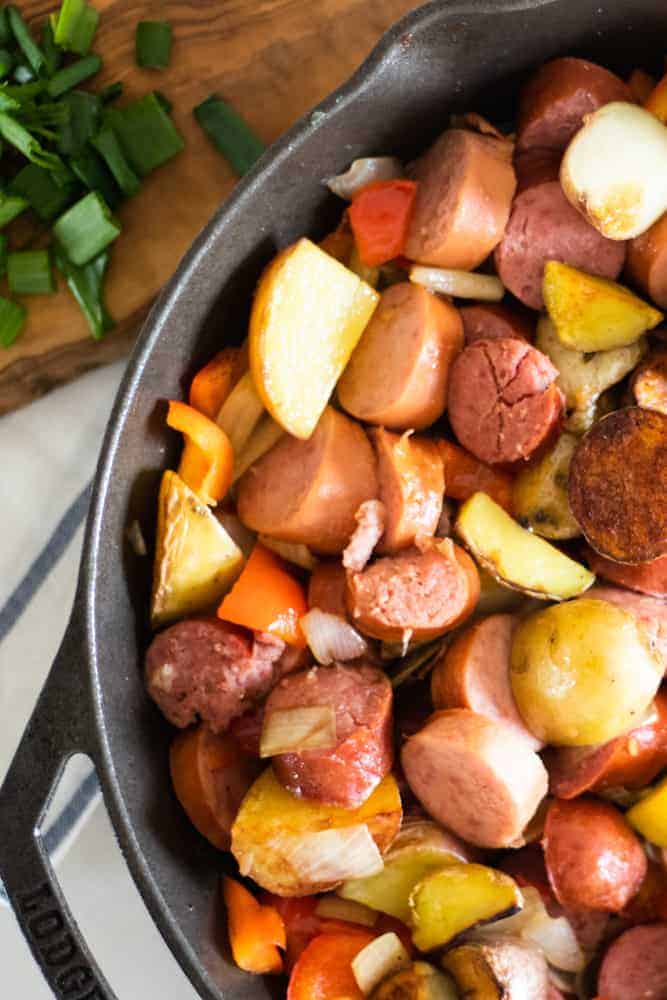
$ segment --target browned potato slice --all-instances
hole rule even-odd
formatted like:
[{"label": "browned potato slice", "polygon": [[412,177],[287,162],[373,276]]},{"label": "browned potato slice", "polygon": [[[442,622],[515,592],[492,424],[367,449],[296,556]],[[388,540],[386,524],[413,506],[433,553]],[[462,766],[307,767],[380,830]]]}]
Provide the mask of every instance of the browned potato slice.
[{"label": "browned potato slice", "polygon": [[567,495],[569,467],[572,455],[579,441],[573,434],[563,433],[547,451],[519,472],[513,483],[513,510],[516,520],[523,526],[548,539],[559,540],[571,539],[580,535],[580,529],[570,510]]},{"label": "browned potato slice", "polygon": [[442,959],[442,965],[453,976],[461,996],[469,1000],[545,1000],[548,994],[548,974],[546,961],[540,952],[517,939],[504,938],[495,941],[475,942],[460,945],[447,952]]},{"label": "browned potato slice", "polygon": [[632,390],[636,401],[639,406],[667,414],[667,347],[651,353],[637,368],[632,380]]},{"label": "browned potato slice", "polygon": [[449,975],[442,972],[426,962],[414,962],[411,968],[398,973],[385,980],[372,994],[371,1000],[459,1000],[459,994]]},{"label": "browned potato slice", "polygon": [[571,460],[568,493],[570,508],[588,541],[598,553],[619,562],[628,563],[649,562],[667,553],[667,415],[637,407],[630,407],[610,414],[593,426],[580,442]]}]

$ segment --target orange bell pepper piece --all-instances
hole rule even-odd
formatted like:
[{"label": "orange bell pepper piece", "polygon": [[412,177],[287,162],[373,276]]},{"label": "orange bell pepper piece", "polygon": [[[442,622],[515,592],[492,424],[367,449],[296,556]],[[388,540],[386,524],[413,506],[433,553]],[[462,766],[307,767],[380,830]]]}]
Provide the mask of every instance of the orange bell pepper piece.
[{"label": "orange bell pepper piece", "polygon": [[406,180],[390,180],[371,183],[356,194],[348,210],[349,219],[358,252],[363,264],[369,267],[381,265],[403,254],[417,189],[417,182]]},{"label": "orange bell pepper piece", "polygon": [[277,948],[285,948],[285,927],[282,919],[276,910],[269,906],[262,906],[244,886],[226,875],[223,879],[223,894],[228,913],[228,931],[234,962],[244,971],[259,974],[280,973],[283,967],[282,958]]},{"label": "orange bell pepper piece", "polygon": [[186,440],[180,463],[178,473],[185,483],[207,504],[214,505],[225,496],[232,483],[233,477],[233,453],[231,444],[227,435],[217,424],[189,405],[178,401],[170,401],[167,422],[170,427],[183,433]]},{"label": "orange bell pepper piece", "polygon": [[654,88],[656,83],[655,79],[642,69],[634,69],[627,80],[628,89],[629,88],[633,97],[637,103],[644,104]]},{"label": "orange bell pepper piece", "polygon": [[256,543],[241,574],[231,590],[224,598],[217,611],[219,618],[244,627],[273,634],[289,644],[304,647],[305,640],[298,621],[309,610],[304,588],[285,568],[281,559],[261,544]]},{"label": "orange bell pepper piece", "polygon": [[249,367],[247,343],[239,347],[228,347],[216,354],[194,377],[190,387],[189,404],[214,421],[222,405],[233,388]]},{"label": "orange bell pepper piece", "polygon": [[358,953],[376,937],[374,933],[361,928],[359,930],[322,934],[314,938],[302,953],[291,974],[287,992],[287,1000],[336,1000],[343,997],[347,1000],[364,1000],[364,996],[357,984],[352,971],[351,963]]},{"label": "orange bell pepper piece", "polygon": [[656,85],[645,100],[644,105],[645,109],[651,112],[663,123],[667,123],[667,73]]},{"label": "orange bell pepper piece", "polygon": [[439,439],[437,443],[444,465],[445,495],[463,502],[478,491],[484,492],[507,511],[512,513],[512,479],[507,473],[494,469],[480,461],[464,449],[445,439]]}]

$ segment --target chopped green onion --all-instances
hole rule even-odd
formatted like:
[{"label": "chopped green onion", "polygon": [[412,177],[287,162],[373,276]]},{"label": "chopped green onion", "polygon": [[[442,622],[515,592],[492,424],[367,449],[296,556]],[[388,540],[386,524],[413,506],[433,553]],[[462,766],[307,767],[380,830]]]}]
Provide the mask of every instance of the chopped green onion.
[{"label": "chopped green onion", "polygon": [[7,92],[8,88],[4,87],[0,87],[0,111],[14,111],[20,109],[21,105],[15,98],[8,96]]},{"label": "chopped green onion", "polygon": [[162,107],[167,114],[171,113],[173,106],[172,102],[169,99],[163,92],[156,90],[154,92],[155,97]]},{"label": "chopped green onion", "polygon": [[30,250],[9,253],[7,257],[7,278],[10,291],[18,295],[39,294],[51,294],[55,289],[48,250]]},{"label": "chopped green onion", "polygon": [[184,148],[184,140],[153,92],[127,105],[121,110],[112,109],[108,113],[109,120],[131,165],[140,176],[144,176],[173,157]]},{"label": "chopped green onion", "polygon": [[5,46],[9,44],[13,40],[11,31],[9,26],[9,22],[7,14],[7,8],[3,6],[0,9],[0,45]]},{"label": "chopped green onion", "polygon": [[264,150],[264,145],[253,132],[242,117],[224,100],[216,95],[212,95],[194,109],[194,117],[213,142],[216,147],[227,159],[236,173],[241,176],[251,168]]},{"label": "chopped green onion", "polygon": [[70,260],[80,266],[85,264],[107,247],[121,233],[120,225],[114,218],[108,206],[97,192],[91,192],[78,201],[57,220],[53,227],[53,234]]},{"label": "chopped green onion", "polygon": [[98,129],[100,120],[101,106],[99,98],[95,95],[85,91],[71,91],[63,97],[61,104],[68,109],[69,114],[65,122],[60,128],[58,138],[58,149],[64,155],[73,156],[79,154]]},{"label": "chopped green onion", "polygon": [[19,64],[14,70],[13,74],[13,79],[20,85],[33,81],[35,80],[35,75],[30,67],[25,64]]},{"label": "chopped green onion", "polygon": [[140,180],[132,169],[127,161],[114,131],[110,126],[105,126],[92,141],[93,145],[101,155],[123,193],[128,197],[136,194],[140,187]]},{"label": "chopped green onion", "polygon": [[26,158],[40,166],[50,170],[57,169],[62,166],[62,162],[58,156],[43,149],[38,140],[33,137],[29,131],[14,118],[5,112],[0,111],[0,135],[11,145],[17,148]]},{"label": "chopped green onion", "polygon": [[112,209],[117,205],[120,200],[121,194],[113,178],[102,159],[90,145],[86,145],[79,154],[70,158],[69,163],[75,175],[89,190],[98,192]]},{"label": "chopped green onion", "polygon": [[51,97],[58,97],[98,72],[102,65],[102,59],[97,55],[93,54],[79,60],[58,71],[47,84],[47,91]]},{"label": "chopped green onion", "polygon": [[7,7],[10,28],[16,41],[26,58],[35,76],[39,74],[45,64],[44,54],[33,39],[29,29],[17,8],[11,5]]},{"label": "chopped green onion", "polygon": [[11,193],[26,198],[31,207],[42,221],[50,221],[63,211],[72,198],[72,189],[60,185],[56,183],[49,172],[34,164],[28,164],[14,177],[9,187]]},{"label": "chopped green onion", "polygon": [[103,282],[109,259],[108,253],[104,252],[96,257],[83,267],[78,267],[69,260],[60,247],[56,245],[54,255],[56,264],[66,280],[68,286],[80,307],[87,321],[94,339],[98,340],[115,325],[105,306],[103,296]]},{"label": "chopped green onion", "polygon": [[123,94],[123,84],[119,81],[118,81],[102,89],[98,94],[99,99],[104,106],[111,103],[118,99]]},{"label": "chopped green onion", "polygon": [[68,50],[81,56],[85,56],[90,50],[99,22],[99,14],[95,8],[90,5],[86,5],[75,26],[68,45]]},{"label": "chopped green onion", "polygon": [[45,90],[45,82],[37,80],[19,86],[13,85],[4,85],[0,86],[0,94],[8,100],[14,101],[16,107],[16,104],[21,105],[32,102]]},{"label": "chopped green onion", "polygon": [[165,21],[141,21],[137,24],[135,40],[136,61],[138,66],[146,68],[154,68],[158,69],[165,68],[169,63],[172,41],[172,32],[171,25]]},{"label": "chopped green onion", "polygon": [[0,277],[6,273],[7,261],[7,253],[8,239],[7,235],[3,233],[4,234],[0,234]]},{"label": "chopped green onion", "polygon": [[0,229],[4,228],[28,207],[28,202],[25,198],[18,196],[9,196],[2,193],[0,196]]},{"label": "chopped green onion", "polygon": [[55,44],[62,48],[68,49],[77,22],[81,16],[86,6],[85,0],[63,0],[55,22],[54,33]]},{"label": "chopped green onion", "polygon": [[3,78],[7,76],[13,67],[14,63],[14,59],[11,53],[5,49],[0,49],[0,78]]},{"label": "chopped green onion", "polygon": [[5,298],[0,297],[0,343],[4,348],[9,348],[17,338],[25,323],[26,317],[26,310],[24,306]]},{"label": "chopped green onion", "polygon": [[55,42],[53,29],[48,19],[43,26],[41,39],[42,43],[42,50],[44,55],[46,72],[47,76],[51,78],[59,68],[62,62],[62,51],[56,46]]}]

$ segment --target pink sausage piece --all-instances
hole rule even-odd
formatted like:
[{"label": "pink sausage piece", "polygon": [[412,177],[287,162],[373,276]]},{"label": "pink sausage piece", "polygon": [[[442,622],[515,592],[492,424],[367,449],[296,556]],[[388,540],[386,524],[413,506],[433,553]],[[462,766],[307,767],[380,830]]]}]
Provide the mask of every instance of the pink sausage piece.
[{"label": "pink sausage piece", "polygon": [[308,602],[309,608],[318,608],[325,612],[347,618],[347,611],[345,598],[346,586],[346,572],[339,560],[323,560],[317,563],[310,576],[308,588]]},{"label": "pink sausage piece", "polygon": [[598,978],[598,993],[607,1000],[661,1000],[667,996],[667,923],[635,926],[617,937],[607,950],[601,965]]},{"label": "pink sausage piece", "polygon": [[585,559],[594,573],[612,583],[646,595],[661,598],[667,598],[667,555],[650,562],[630,565],[619,563],[600,555],[588,546]]},{"label": "pink sausage piece", "polygon": [[480,339],[499,339],[516,337],[521,340],[530,341],[532,334],[531,323],[516,311],[500,304],[477,304],[460,308],[463,325],[466,346]]}]

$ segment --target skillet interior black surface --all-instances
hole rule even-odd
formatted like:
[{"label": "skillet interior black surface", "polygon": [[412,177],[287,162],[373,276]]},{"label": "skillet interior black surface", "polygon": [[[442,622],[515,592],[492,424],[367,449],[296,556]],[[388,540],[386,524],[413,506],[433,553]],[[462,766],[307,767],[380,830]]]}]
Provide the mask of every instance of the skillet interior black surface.
[{"label": "skillet interior black surface", "polygon": [[77,618],[86,632],[87,692],[96,720],[96,758],[110,813],[131,869],[162,932],[203,997],[230,999],[281,995],[284,986],[249,978],[226,963],[217,903],[217,877],[227,862],[189,826],[170,789],[166,755],[171,731],[142,691],[141,659],[149,638],[146,621],[149,568],[129,552],[123,536],[129,518],[137,517],[148,530],[154,519],[157,484],[161,470],[175,458],[176,437],[164,429],[164,400],[181,395],[187,372],[226,343],[240,340],[244,333],[252,290],[261,269],[275,251],[305,233],[318,237],[331,225],[340,207],[321,184],[321,179],[344,168],[355,156],[384,152],[410,158],[446,126],[451,110],[480,110],[497,122],[511,121],[517,85],[529,69],[554,54],[576,54],[594,58],[624,74],[637,65],[661,73],[667,15],[664,4],[647,0],[555,0],[543,3],[435,2],[403,20],[349,84],[316,110],[271,151],[202,234],[150,316],[121,389],[104,446],[87,540]]}]

